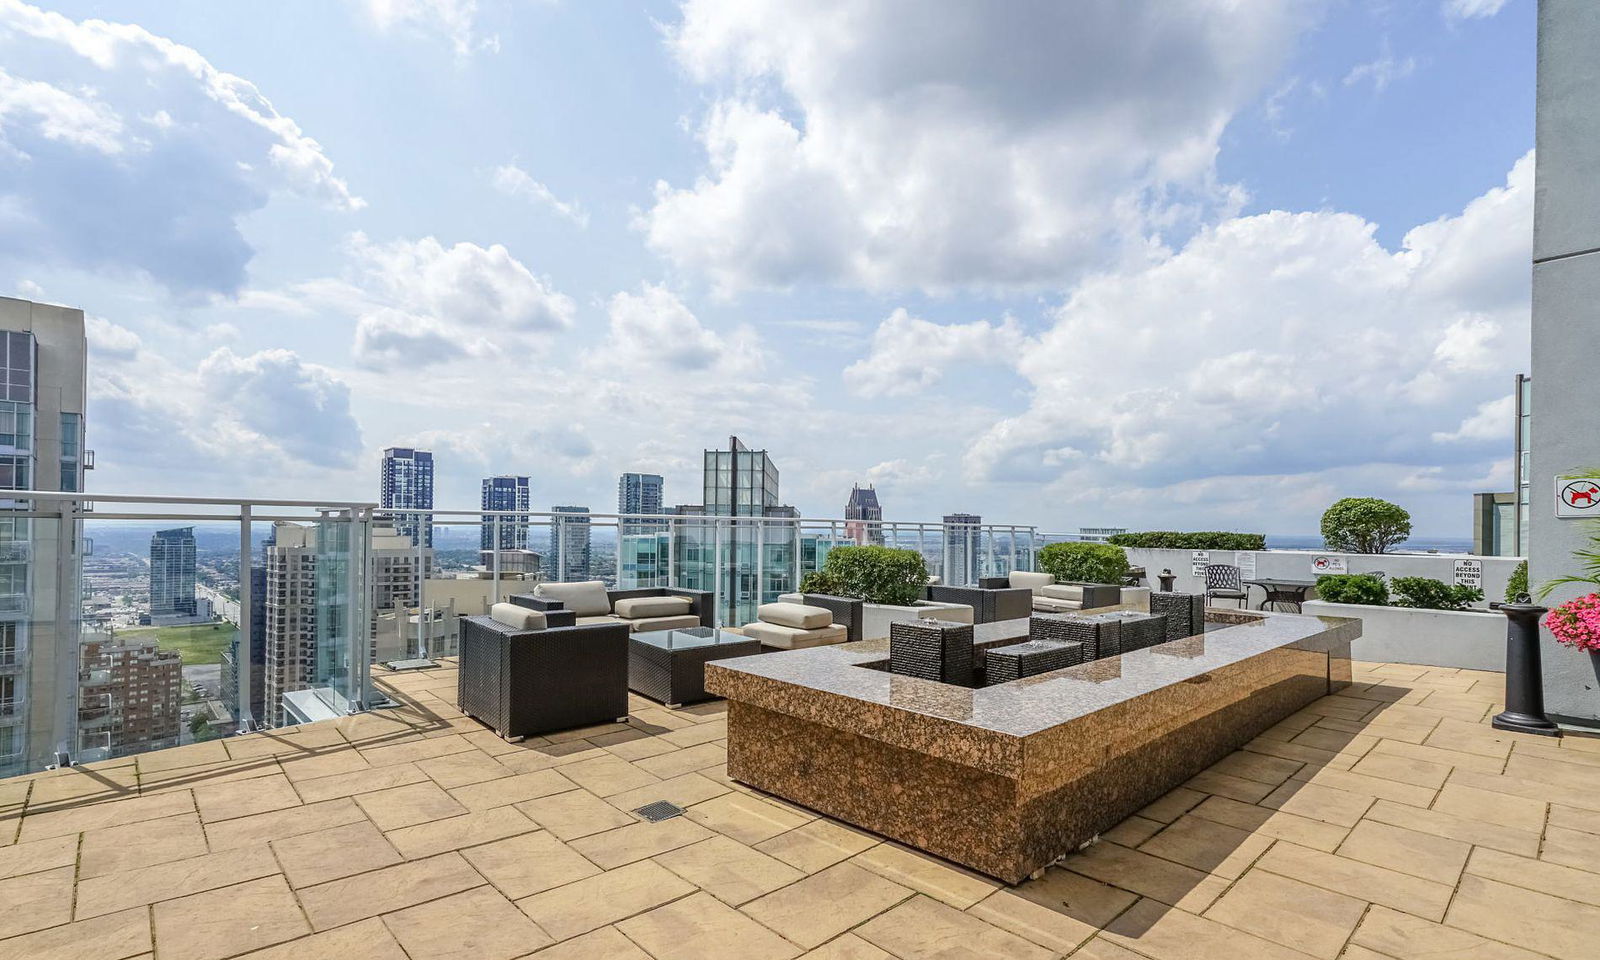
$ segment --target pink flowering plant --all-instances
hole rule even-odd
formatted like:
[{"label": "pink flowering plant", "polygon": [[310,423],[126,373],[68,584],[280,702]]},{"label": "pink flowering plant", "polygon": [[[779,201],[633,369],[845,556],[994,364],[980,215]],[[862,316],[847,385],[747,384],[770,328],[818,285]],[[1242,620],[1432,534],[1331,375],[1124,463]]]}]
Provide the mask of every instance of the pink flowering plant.
[{"label": "pink flowering plant", "polygon": [[1544,624],[1559,643],[1581,650],[1600,651],[1600,593],[1592,593],[1561,604],[1545,615]]}]

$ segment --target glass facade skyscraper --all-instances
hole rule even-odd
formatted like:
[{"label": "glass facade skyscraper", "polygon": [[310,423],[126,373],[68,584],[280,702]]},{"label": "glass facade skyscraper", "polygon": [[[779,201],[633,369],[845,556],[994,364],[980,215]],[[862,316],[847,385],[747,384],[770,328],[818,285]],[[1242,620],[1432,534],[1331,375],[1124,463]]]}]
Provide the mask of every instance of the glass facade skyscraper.
[{"label": "glass facade skyscraper", "polygon": [[[624,473],[619,477],[617,513],[625,515],[660,514],[667,512],[664,507],[664,480],[659,474]],[[622,521],[620,533],[626,535],[662,530],[665,524],[659,522]]]},{"label": "glass facade skyscraper", "polygon": [[588,506],[552,506],[551,513],[570,515],[552,517],[549,548],[542,560],[545,579],[563,582],[583,581],[590,578],[591,562],[591,525]]},{"label": "glass facade skyscraper", "polygon": [[196,615],[196,573],[195,540],[192,526],[159,531],[151,538],[149,555],[150,563],[150,596],[149,611],[152,618],[167,617],[192,617]]},{"label": "glass facade skyscraper", "polygon": [[982,574],[979,568],[982,546],[981,516],[961,513],[943,516],[943,582],[950,585],[974,585]]},{"label": "glass facade skyscraper", "polygon": [[[82,653],[82,522],[19,515],[31,509],[49,512],[55,504],[0,497],[0,777],[39,769],[62,753],[78,756],[78,710],[85,673]],[[87,343],[83,311],[0,296],[0,490],[83,490],[83,473],[93,462],[84,445]]]},{"label": "glass facade skyscraper", "polygon": [[[480,534],[480,547],[482,551],[501,550],[522,550],[528,547],[529,518],[527,513],[530,509],[530,477],[517,475],[502,475],[483,479],[482,486],[481,507],[486,511],[517,511],[512,515],[495,518],[483,516]],[[498,544],[496,544],[496,524],[498,524]]]},{"label": "glass facade skyscraper", "polygon": [[[387,509],[430,510],[434,507],[434,461],[431,452],[417,449],[396,447],[384,449],[380,480],[380,507]],[[393,524],[397,531],[407,536],[413,544],[429,547],[433,546],[432,514],[395,515]]]}]

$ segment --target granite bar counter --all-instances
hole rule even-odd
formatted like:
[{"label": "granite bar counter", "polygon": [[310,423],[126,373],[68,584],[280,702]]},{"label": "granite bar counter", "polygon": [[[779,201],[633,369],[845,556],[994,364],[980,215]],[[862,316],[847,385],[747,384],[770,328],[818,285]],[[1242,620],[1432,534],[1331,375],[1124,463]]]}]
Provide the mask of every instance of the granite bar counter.
[{"label": "granite bar counter", "polygon": [[[889,674],[887,639],[715,661],[706,665],[706,689],[728,700],[728,770],[741,782],[1015,884],[1135,812],[1300,708],[1350,682],[1349,643],[1360,635],[1360,620],[1211,610],[1206,633],[994,686],[974,688]],[[1027,638],[1027,619],[977,625],[974,653]]]}]

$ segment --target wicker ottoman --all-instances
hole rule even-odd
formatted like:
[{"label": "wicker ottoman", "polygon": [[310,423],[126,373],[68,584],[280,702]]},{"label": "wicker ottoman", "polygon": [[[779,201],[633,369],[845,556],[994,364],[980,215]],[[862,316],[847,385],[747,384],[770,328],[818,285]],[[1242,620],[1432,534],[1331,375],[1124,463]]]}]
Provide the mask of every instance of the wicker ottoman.
[{"label": "wicker ottoman", "polygon": [[1150,610],[1152,614],[1159,614],[1167,616],[1166,637],[1168,641],[1198,635],[1204,633],[1205,615],[1205,600],[1204,595],[1162,592],[1152,592],[1150,599]]},{"label": "wicker ottoman", "polygon": [[1120,638],[1121,620],[1104,615],[1034,614],[1030,619],[1029,640],[1062,643],[1079,643],[1083,646],[1085,662],[1116,655],[1121,652]]},{"label": "wicker ottoman", "polygon": [[973,625],[931,620],[890,623],[890,670],[896,674],[955,684],[970,684],[973,672]]},{"label": "wicker ottoman", "polygon": [[987,650],[985,658],[986,672],[986,687],[1065,668],[1083,662],[1084,652],[1082,643],[1059,643],[1043,641],[1029,641]]}]

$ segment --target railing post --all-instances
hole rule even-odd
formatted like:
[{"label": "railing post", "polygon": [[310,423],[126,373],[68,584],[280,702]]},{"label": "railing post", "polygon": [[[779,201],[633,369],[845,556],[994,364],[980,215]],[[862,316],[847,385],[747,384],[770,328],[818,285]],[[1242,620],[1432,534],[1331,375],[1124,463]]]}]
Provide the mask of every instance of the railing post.
[{"label": "railing post", "polygon": [[552,516],[552,528],[556,551],[556,571],[555,582],[566,582],[567,576],[567,570],[565,562],[565,524],[556,516]]},{"label": "railing post", "polygon": [[240,562],[239,590],[240,604],[238,629],[239,641],[235,673],[237,688],[238,709],[235,719],[238,732],[248,732],[255,723],[251,705],[253,682],[253,607],[252,568],[253,562],[251,504],[240,504]]},{"label": "railing post", "polygon": [[713,573],[715,618],[714,626],[721,627],[724,621],[723,598],[723,574],[721,564],[722,520],[718,519],[713,521],[712,569]]},{"label": "railing post", "polygon": [[500,516],[496,514],[492,519],[492,534],[491,538],[492,550],[491,572],[492,582],[492,605],[501,602],[500,589],[500,547],[501,543]]},{"label": "railing post", "polygon": [[766,544],[765,539],[765,519],[756,519],[756,549],[755,553],[756,567],[756,604],[759,608],[761,603],[765,602],[765,571],[764,556]]}]

